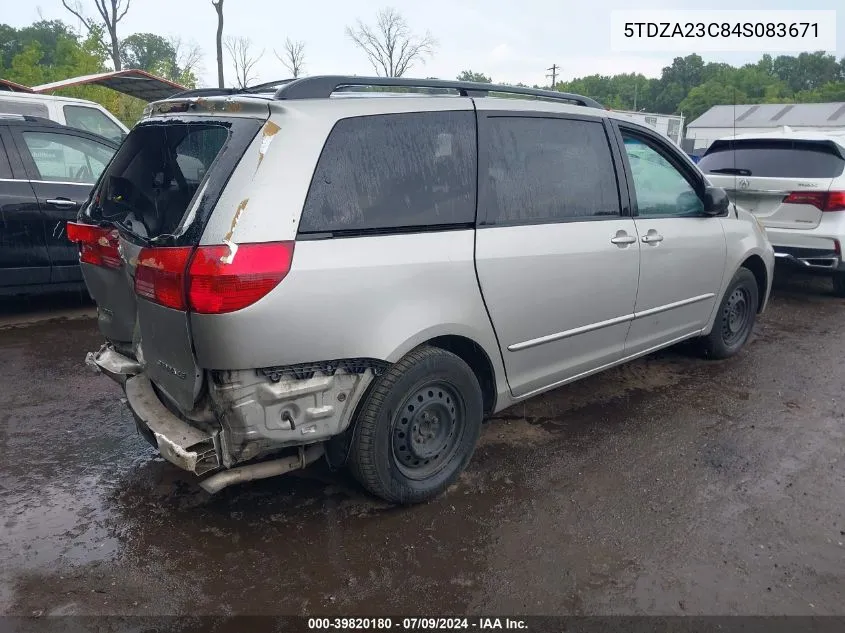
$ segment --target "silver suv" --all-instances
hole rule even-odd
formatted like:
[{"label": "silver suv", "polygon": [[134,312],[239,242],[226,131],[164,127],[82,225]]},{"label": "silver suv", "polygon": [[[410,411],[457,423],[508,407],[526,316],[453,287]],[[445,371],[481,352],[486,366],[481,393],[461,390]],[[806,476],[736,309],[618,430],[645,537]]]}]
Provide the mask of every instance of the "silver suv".
[{"label": "silver suv", "polygon": [[232,483],[278,475],[325,456],[332,467],[347,465],[367,490],[391,502],[416,503],[440,493],[456,479],[472,457],[483,419],[519,401],[686,339],[693,339],[704,356],[723,359],[740,351],[768,298],[775,255],[754,216],[735,208],[668,139],[577,95],[502,86],[429,80],[311,76],[228,96],[190,95],[153,104],[120,148],[67,234],[78,243],[85,280],[99,307],[99,326],[107,341],[87,362],[122,385],[140,432],[171,462],[202,477],[201,486],[212,493]]}]

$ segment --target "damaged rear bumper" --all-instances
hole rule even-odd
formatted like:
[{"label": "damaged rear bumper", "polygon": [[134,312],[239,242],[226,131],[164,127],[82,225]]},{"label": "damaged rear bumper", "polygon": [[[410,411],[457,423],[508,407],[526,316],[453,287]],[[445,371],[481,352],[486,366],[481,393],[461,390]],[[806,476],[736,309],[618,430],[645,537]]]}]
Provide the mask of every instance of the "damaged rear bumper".
[{"label": "damaged rear bumper", "polygon": [[138,430],[159,452],[164,459],[181,468],[197,475],[204,475],[222,467],[222,462],[218,431],[201,429],[187,422],[169,410],[162,402],[149,379],[142,373],[143,369],[140,363],[117,351],[107,343],[99,351],[87,353],[86,364],[114,380],[123,386],[127,404],[134,418]]},{"label": "damaged rear bumper", "polygon": [[187,423],[172,413],[162,404],[149,379],[142,375],[136,375],[127,379],[124,385],[128,405],[143,435],[151,434],[160,453],[166,460],[183,469],[198,475],[203,475],[221,467],[220,451],[217,440],[218,432],[210,433],[199,429]]},{"label": "damaged rear bumper", "polygon": [[[364,384],[370,376],[357,375],[320,379],[300,380],[296,386],[283,381],[273,384],[268,377],[258,381],[272,384],[278,392],[266,393],[251,380],[246,388],[242,383],[226,383],[229,389],[240,395],[239,403],[224,397],[221,402],[226,408],[221,418],[212,415],[210,410],[202,410],[203,420],[196,419],[197,410],[183,417],[166,406],[151,380],[144,374],[142,364],[106,343],[101,349],[86,356],[86,364],[122,385],[128,406],[134,418],[138,430],[159,452],[163,458],[182,469],[204,478],[199,485],[209,492],[214,493],[231,484],[274,476],[305,467],[323,455],[324,449],[322,442],[329,437],[333,429],[330,424],[322,433],[314,432],[316,422],[326,420],[334,407],[302,408],[312,426],[304,426],[311,438],[290,440],[294,432],[301,432],[303,427],[295,425],[294,418],[301,419],[299,407],[312,399],[326,395],[344,402],[347,393],[341,387]],[[257,401],[262,403],[260,410],[268,409],[277,416],[282,416],[275,409],[287,405],[293,412],[287,432],[282,434],[259,423],[256,428],[249,426]],[[283,449],[289,449],[287,455],[260,461],[254,459],[275,456]],[[249,372],[234,372],[240,376]],[[331,385],[342,390],[330,389]]]}]

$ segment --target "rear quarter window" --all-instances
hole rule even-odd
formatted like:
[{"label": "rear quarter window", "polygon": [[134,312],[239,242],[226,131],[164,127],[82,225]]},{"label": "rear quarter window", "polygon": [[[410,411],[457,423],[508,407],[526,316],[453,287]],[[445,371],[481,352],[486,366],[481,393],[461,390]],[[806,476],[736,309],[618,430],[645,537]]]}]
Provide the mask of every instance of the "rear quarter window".
[{"label": "rear quarter window", "polygon": [[756,177],[787,178],[833,178],[842,175],[845,162],[829,144],[786,140],[782,141],[762,140],[754,141],[716,142],[697,164],[704,173],[715,174],[737,174]]},{"label": "rear quarter window", "polygon": [[303,211],[299,229],[300,233],[315,233],[433,227],[473,223],[475,216],[475,183],[476,175],[475,118],[471,111],[376,115],[343,119],[336,124],[327,140],[317,165]]}]

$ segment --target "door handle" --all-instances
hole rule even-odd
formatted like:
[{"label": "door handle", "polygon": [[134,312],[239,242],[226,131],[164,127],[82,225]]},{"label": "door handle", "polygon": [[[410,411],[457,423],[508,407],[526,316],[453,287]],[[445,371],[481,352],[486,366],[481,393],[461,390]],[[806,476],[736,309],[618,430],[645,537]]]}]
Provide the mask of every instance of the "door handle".
[{"label": "door handle", "polygon": [[58,198],[53,199],[47,199],[46,202],[48,204],[56,207],[68,209],[74,208],[78,206],[77,202],[68,199]]},{"label": "door handle", "polygon": [[660,242],[664,239],[663,236],[655,232],[650,232],[642,236],[642,242],[647,243],[656,243]]},{"label": "door handle", "polygon": [[610,240],[611,243],[619,245],[625,245],[632,244],[636,242],[636,237],[629,235],[623,231],[620,231],[613,237]]}]

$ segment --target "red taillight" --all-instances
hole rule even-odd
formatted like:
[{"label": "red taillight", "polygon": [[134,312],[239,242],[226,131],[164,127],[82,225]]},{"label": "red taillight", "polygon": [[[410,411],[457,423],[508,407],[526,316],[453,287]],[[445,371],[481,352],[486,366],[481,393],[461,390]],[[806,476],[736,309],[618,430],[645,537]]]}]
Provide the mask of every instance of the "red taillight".
[{"label": "red taillight", "polygon": [[232,258],[230,248],[225,245],[196,247],[144,248],[139,255],[135,279],[136,293],[154,302],[179,310],[189,309],[197,313],[218,314],[236,311],[255,303],[280,283],[290,270],[294,247],[293,241],[239,245]]},{"label": "red taillight", "polygon": [[165,247],[163,248],[143,248],[138,255],[138,261],[135,273],[135,290],[138,295],[161,305],[178,310],[186,310],[185,291],[185,273],[188,262],[193,251],[193,247]]},{"label": "red taillight", "polygon": [[836,211],[845,210],[845,191],[832,191],[828,193],[828,197],[826,206],[824,210],[827,211]]},{"label": "red taillight", "polygon": [[225,245],[198,248],[191,262],[189,270],[189,302],[192,310],[199,313],[216,314],[235,311],[251,305],[266,295],[281,282],[290,270],[295,242],[278,242],[274,243],[248,244],[240,245],[230,263],[224,263],[231,250]]},{"label": "red taillight", "polygon": [[783,203],[788,204],[804,204],[814,206],[822,211],[838,211],[845,210],[845,191],[828,191],[830,192],[819,191],[803,192],[792,192],[784,199]]},{"label": "red taillight", "polygon": [[122,259],[118,249],[119,243],[117,230],[108,229],[86,224],[81,224],[73,222],[67,222],[67,236],[69,240],[79,245],[80,261],[97,266],[115,269],[122,267]]}]

